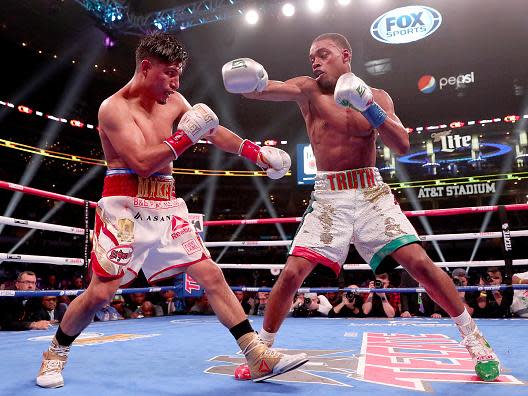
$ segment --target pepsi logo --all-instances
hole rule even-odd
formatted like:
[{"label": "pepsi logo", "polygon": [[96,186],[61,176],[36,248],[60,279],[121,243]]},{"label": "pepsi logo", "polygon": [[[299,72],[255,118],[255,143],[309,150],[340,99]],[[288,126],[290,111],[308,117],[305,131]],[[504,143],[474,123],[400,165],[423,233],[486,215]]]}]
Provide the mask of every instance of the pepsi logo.
[{"label": "pepsi logo", "polygon": [[391,10],[377,18],[370,27],[371,35],[378,41],[389,44],[400,44],[412,42],[425,38],[435,32],[441,24],[442,20],[441,14],[436,10],[430,7],[422,6],[407,6]]},{"label": "pepsi logo", "polygon": [[418,88],[422,93],[427,94],[432,93],[436,88],[436,80],[433,76],[429,75],[423,75],[418,81]]}]

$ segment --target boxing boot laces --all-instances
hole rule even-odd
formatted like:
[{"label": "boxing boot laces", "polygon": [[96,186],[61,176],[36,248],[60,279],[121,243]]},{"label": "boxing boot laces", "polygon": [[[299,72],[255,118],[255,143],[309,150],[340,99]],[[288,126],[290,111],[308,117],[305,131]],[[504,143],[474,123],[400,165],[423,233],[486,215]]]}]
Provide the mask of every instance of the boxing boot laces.
[{"label": "boxing boot laces", "polygon": [[55,388],[62,387],[64,383],[62,372],[66,363],[71,346],[62,346],[58,344],[55,338],[52,341],[48,351],[43,352],[43,360],[38,374],[36,380],[38,386],[46,388]]},{"label": "boxing boot laces", "polygon": [[266,346],[254,331],[244,335],[237,340],[238,345],[245,356],[248,363],[249,370],[251,374],[251,379],[255,382],[259,382],[293,370],[309,361],[304,353],[292,355],[283,354]]}]

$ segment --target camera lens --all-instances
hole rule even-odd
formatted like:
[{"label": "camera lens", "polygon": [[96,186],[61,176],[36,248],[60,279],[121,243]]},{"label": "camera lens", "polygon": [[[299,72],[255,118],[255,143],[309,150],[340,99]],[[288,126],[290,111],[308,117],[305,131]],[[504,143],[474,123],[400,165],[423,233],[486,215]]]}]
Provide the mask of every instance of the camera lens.
[{"label": "camera lens", "polygon": [[462,286],[462,282],[459,279],[455,278],[453,280],[454,285],[457,286]]},{"label": "camera lens", "polygon": [[348,300],[351,301],[354,299],[354,295],[355,295],[353,292],[349,291],[347,291],[345,295]]},{"label": "camera lens", "polygon": [[311,303],[311,298],[304,298],[304,304],[306,305],[310,305]]},{"label": "camera lens", "polygon": [[375,280],[375,284],[374,282],[375,288],[383,288],[383,282],[380,280]]}]

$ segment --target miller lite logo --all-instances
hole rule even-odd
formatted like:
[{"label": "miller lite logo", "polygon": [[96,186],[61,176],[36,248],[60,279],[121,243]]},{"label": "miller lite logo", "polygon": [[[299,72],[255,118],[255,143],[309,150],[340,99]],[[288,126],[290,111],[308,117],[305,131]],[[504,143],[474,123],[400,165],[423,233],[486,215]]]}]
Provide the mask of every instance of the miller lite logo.
[{"label": "miller lite logo", "polygon": [[114,247],[108,251],[107,256],[108,260],[117,265],[124,266],[128,265],[132,258],[133,248],[128,245],[120,245],[115,247]]}]

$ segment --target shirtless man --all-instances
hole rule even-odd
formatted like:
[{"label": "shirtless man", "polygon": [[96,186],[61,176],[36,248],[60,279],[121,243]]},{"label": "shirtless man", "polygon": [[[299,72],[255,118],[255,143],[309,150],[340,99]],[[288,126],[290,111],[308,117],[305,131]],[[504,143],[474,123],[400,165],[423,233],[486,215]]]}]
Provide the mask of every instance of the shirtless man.
[{"label": "shirtless man", "polygon": [[271,101],[292,101],[297,103],[304,118],[318,169],[312,198],[290,249],[287,263],[271,292],[260,336],[270,346],[286,315],[295,292],[318,263],[328,266],[338,273],[347,255],[351,242],[376,274],[391,270],[388,255],[402,266],[426,289],[429,294],[454,320],[475,363],[475,369],[480,378],[486,381],[493,381],[500,373],[499,360],[462,304],[455,288],[448,276],[432,262],[420,245],[416,232],[395,201],[390,189],[382,180],[376,167],[376,139],[378,135],[386,146],[399,155],[406,153],[410,146],[407,132],[395,112],[391,97],[383,90],[371,88],[351,72],[352,49],[346,38],[340,34],[329,33],[318,36],[312,43],[309,54],[314,77],[303,76],[284,81],[269,81],[263,66],[248,58],[238,59],[227,63],[222,69],[225,88],[232,93],[241,93],[248,98]]},{"label": "shirtless man", "polygon": [[108,168],[103,190],[103,197],[98,203],[91,261],[94,276],[86,291],[71,303],[47,351],[43,352],[43,360],[36,381],[40,387],[52,388],[64,386],[62,371],[74,340],[89,324],[98,310],[110,302],[119,286],[132,282],[141,268],[149,282],[155,282],[185,271],[206,290],[218,319],[230,330],[248,361],[253,379],[259,381],[292,370],[307,361],[304,355],[284,355],[268,348],[256,335],[236,298],[226,282],[220,268],[214,263],[193,226],[189,222],[187,208],[183,200],[175,196],[174,181],[171,175],[172,162],[201,138],[207,139],[222,150],[247,157],[265,170],[271,178],[280,178],[289,170],[290,162],[288,154],[276,148],[262,148],[219,125],[217,116],[205,104],[197,104],[192,107],[182,95],[177,92],[187,53],[171,34],[157,33],[142,39],[136,51],[136,70],[131,80],[122,88],[103,102],[99,110],[100,136]]}]

